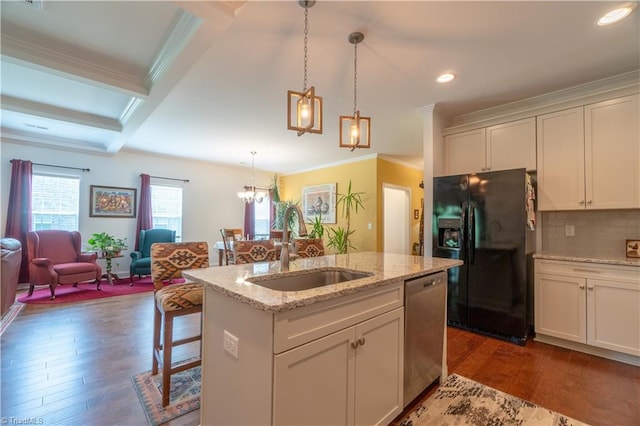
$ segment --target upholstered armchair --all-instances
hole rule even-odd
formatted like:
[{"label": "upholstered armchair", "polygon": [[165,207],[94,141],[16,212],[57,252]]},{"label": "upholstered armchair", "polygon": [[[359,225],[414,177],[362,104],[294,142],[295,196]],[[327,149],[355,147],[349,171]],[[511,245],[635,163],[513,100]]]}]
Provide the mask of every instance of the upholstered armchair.
[{"label": "upholstered armchair", "polygon": [[101,267],[97,263],[97,252],[81,252],[81,234],[76,231],[50,230],[26,232],[27,254],[30,286],[28,296],[32,295],[35,285],[49,285],[51,293],[51,300],[55,299],[55,289],[58,284],[75,284],[85,281],[96,281],[98,290],[102,273]]},{"label": "upholstered armchair", "polygon": [[1,291],[1,305],[0,314],[4,315],[14,303],[17,289],[22,261],[22,247],[19,240],[11,238],[3,238],[0,240],[1,254],[1,260],[0,269],[1,277],[0,281]]},{"label": "upholstered armchair", "polygon": [[151,275],[151,245],[155,243],[174,243],[176,238],[176,232],[168,229],[150,229],[148,230],[141,230],[139,238],[139,250],[131,252],[130,255],[132,260],[130,266],[130,285],[133,285],[134,276],[138,275],[140,279],[144,275]]}]

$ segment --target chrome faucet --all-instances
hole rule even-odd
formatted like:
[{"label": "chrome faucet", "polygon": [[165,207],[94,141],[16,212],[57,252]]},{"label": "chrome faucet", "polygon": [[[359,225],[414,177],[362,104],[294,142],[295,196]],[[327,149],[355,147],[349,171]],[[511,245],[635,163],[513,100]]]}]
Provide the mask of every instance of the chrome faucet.
[{"label": "chrome faucet", "polygon": [[291,213],[295,211],[298,217],[298,236],[307,236],[307,231],[302,212],[300,208],[295,205],[291,205],[285,210],[283,220],[283,230],[281,254],[280,258],[282,271],[289,271],[289,262],[290,258],[289,251],[289,233],[288,224]]}]

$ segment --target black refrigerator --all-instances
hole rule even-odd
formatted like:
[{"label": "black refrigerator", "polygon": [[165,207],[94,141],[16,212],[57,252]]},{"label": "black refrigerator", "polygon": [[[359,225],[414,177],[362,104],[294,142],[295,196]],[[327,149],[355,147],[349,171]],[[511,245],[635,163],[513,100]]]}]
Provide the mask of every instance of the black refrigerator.
[{"label": "black refrigerator", "polygon": [[527,202],[531,195],[529,191],[535,183],[532,177],[527,175],[525,169],[510,170],[434,178],[433,195],[433,256],[463,260],[465,265],[448,270],[447,317],[449,325],[490,335],[524,345],[533,322],[532,304],[532,264],[531,257],[535,249],[535,232],[527,210]]}]

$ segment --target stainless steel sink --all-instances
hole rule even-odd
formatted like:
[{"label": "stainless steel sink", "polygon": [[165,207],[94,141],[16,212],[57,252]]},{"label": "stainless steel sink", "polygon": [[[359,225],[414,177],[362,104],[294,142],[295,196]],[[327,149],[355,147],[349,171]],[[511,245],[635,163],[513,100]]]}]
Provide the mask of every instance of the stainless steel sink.
[{"label": "stainless steel sink", "polygon": [[246,280],[247,282],[265,287],[271,289],[281,291],[301,291],[339,283],[372,276],[374,274],[365,272],[340,269],[327,269],[273,276],[255,277]]}]

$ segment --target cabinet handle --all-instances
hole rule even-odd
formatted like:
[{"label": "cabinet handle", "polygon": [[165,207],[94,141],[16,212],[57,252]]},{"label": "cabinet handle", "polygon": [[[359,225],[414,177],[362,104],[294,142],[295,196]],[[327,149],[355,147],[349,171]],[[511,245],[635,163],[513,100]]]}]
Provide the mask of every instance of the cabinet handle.
[{"label": "cabinet handle", "polygon": [[596,270],[582,269],[575,269],[574,267],[573,271],[576,272],[591,273],[595,274],[599,274],[601,272]]}]

